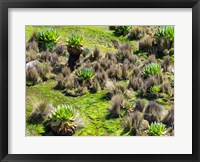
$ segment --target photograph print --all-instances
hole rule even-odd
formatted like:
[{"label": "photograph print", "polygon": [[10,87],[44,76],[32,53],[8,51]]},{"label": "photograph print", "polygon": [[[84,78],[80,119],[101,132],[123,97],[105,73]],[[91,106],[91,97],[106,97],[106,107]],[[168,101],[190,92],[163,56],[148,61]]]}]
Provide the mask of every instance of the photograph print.
[{"label": "photograph print", "polygon": [[174,30],[174,26],[169,25],[151,26],[117,26],[26,26],[25,54],[26,88],[26,122],[26,136],[164,136],[174,136]]}]

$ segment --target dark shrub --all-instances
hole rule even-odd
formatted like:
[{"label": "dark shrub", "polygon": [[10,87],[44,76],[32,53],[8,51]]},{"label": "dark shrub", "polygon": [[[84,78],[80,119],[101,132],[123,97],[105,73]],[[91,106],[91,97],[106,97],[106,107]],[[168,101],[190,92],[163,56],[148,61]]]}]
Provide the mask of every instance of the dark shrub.
[{"label": "dark shrub", "polygon": [[125,36],[129,33],[130,27],[131,26],[116,26],[114,31],[114,35],[119,36]]}]

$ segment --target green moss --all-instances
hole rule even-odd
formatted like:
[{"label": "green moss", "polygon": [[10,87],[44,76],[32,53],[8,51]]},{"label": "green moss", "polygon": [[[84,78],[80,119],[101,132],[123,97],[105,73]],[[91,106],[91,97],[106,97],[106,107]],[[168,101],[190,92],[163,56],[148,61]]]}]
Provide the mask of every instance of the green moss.
[{"label": "green moss", "polygon": [[51,80],[40,84],[29,87],[27,85],[26,90],[26,97],[30,99],[28,101],[27,99],[26,108],[27,108],[26,115],[29,116],[32,111],[31,102],[29,101],[37,96],[37,98],[44,101],[48,103],[52,103],[55,106],[62,104],[69,104],[79,109],[81,116],[85,123],[84,128],[81,129],[76,132],[75,136],[100,136],[111,135],[119,136],[123,131],[122,120],[121,118],[111,119],[106,118],[109,114],[107,110],[110,105],[110,101],[104,99],[104,95],[105,96],[107,92],[103,91],[93,94],[90,93],[82,96],[76,97],[65,96],[62,92],[52,89],[56,86],[56,82]]}]

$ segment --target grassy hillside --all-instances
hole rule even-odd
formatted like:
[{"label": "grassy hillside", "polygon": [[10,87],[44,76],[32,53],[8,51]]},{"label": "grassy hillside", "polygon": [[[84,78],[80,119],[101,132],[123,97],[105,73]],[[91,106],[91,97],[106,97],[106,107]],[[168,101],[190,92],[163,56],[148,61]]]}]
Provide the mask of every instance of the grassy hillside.
[{"label": "grassy hillside", "polygon": [[[70,105],[78,111],[83,122],[83,127],[76,130],[73,136],[120,136],[135,135],[136,128],[132,124],[129,119],[134,112],[138,105],[144,109],[139,115],[142,114],[141,120],[149,123],[148,127],[142,128],[143,132],[136,135],[147,135],[146,131],[153,119],[143,120],[144,112],[153,101],[156,113],[162,113],[162,118],[164,113],[170,114],[173,109],[173,86],[174,82],[173,67],[173,54],[169,56],[170,50],[173,52],[172,48],[162,51],[162,56],[158,56],[160,51],[156,53],[157,55],[152,54],[153,39],[151,33],[139,38],[129,39],[128,35],[124,36],[116,36],[108,26],[52,26],[51,28],[55,29],[61,37],[57,45],[63,45],[65,52],[57,56],[56,52],[50,52],[38,50],[33,50],[27,47],[26,56],[28,59],[27,64],[33,61],[38,61],[41,65],[39,70],[42,76],[39,76],[38,67],[33,67],[32,71],[27,74],[27,78],[36,77],[36,79],[31,81],[27,79],[26,92],[26,135],[32,136],[49,135],[54,135],[46,126],[45,120],[37,122],[33,121],[37,118],[31,120],[33,112],[37,110],[43,103],[48,103],[54,107],[65,104]],[[73,33],[84,36],[82,46],[89,50],[89,54],[79,59],[83,62],[72,71],[68,72],[67,62],[69,55],[66,41]],[[48,26],[26,26],[26,42],[28,46],[35,46],[29,40],[33,35],[33,33],[48,28]],[[81,80],[79,74],[82,69],[92,69],[93,76],[85,80]],[[115,107],[116,102],[122,98],[124,99],[120,104],[120,109],[117,116],[113,116],[112,112],[108,109]],[[71,89],[66,87],[72,80],[77,82],[85,88],[87,92],[83,93],[82,87]],[[173,134],[171,123],[168,123],[166,131],[166,135]],[[158,72],[153,73],[148,65],[157,66]],[[139,43],[143,42],[148,48],[143,50],[139,49]],[[113,40],[121,43],[119,48],[114,47]],[[95,85],[97,90],[99,85],[101,89],[93,92],[89,89]],[[101,55],[99,59],[94,58],[95,49],[97,49],[96,54]],[[84,94],[73,96],[71,93],[76,93],[80,91]],[[54,61],[53,55],[56,55],[55,63],[51,63]],[[109,80],[113,83],[108,86]],[[59,87],[60,84],[63,84],[63,88]],[[125,41],[129,45],[124,45]],[[125,129],[130,125],[131,128]],[[155,121],[161,121],[156,118]],[[70,96],[68,91],[70,89]],[[41,111],[37,113],[40,115]],[[144,72],[146,67],[146,73]]]}]

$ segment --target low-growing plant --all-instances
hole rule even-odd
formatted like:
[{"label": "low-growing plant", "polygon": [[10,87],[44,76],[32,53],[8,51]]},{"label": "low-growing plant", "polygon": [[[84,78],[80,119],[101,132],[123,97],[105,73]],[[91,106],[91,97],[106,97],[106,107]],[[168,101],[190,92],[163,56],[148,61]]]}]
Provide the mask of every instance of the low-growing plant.
[{"label": "low-growing plant", "polygon": [[52,113],[52,114],[49,115],[49,121],[47,123],[47,127],[48,127],[52,130],[55,135],[70,136],[74,134],[76,130],[79,126],[78,119],[79,121],[79,116],[76,110],[72,106],[68,105],[58,105]]},{"label": "low-growing plant", "polygon": [[151,136],[160,136],[164,135],[166,128],[166,126],[164,124],[155,122],[153,124],[152,122],[147,131],[147,133]]},{"label": "low-growing plant", "polygon": [[67,46],[74,48],[79,49],[82,47],[83,39],[84,38],[80,35],[76,34],[72,34],[67,40]]},{"label": "low-growing plant", "polygon": [[83,55],[86,56],[90,54],[90,49],[88,48],[84,48],[83,51]]},{"label": "low-growing plant", "polygon": [[148,77],[145,81],[146,90],[150,91],[150,88],[155,85],[158,85],[159,83],[157,77],[155,75],[153,76]]},{"label": "low-growing plant", "polygon": [[88,68],[84,68],[80,70],[80,72],[79,70],[77,74],[79,78],[81,78],[83,80],[91,79],[94,75],[94,74],[93,70],[92,70]]},{"label": "low-growing plant", "polygon": [[161,70],[161,66],[159,64],[155,63],[152,63],[145,65],[142,70],[142,72],[144,76],[144,77],[148,77],[152,75],[154,75],[160,72]]},{"label": "low-growing plant", "polygon": [[37,31],[36,37],[37,43],[38,41],[38,45],[40,49],[41,50],[46,50],[53,51],[56,45],[60,38],[59,34],[58,33],[55,29],[51,28],[46,28],[42,30],[38,32]]},{"label": "low-growing plant", "polygon": [[40,136],[45,133],[45,127],[42,125],[33,124],[29,124],[28,126],[27,124],[26,131],[26,135],[29,136]]},{"label": "low-growing plant", "polygon": [[128,34],[131,27],[129,26],[116,26],[114,30],[114,35],[119,36],[126,36]]},{"label": "low-growing plant", "polygon": [[149,90],[151,94],[152,93],[155,93],[156,94],[160,92],[160,87],[158,85],[155,85],[151,86]]},{"label": "low-growing plant", "polygon": [[76,65],[78,60],[79,60],[80,56],[83,51],[83,44],[82,46],[83,41],[83,37],[80,35],[76,34],[72,34],[67,40],[67,49],[69,53],[68,65],[70,66],[71,71],[73,71]]},{"label": "low-growing plant", "polygon": [[167,38],[171,41],[175,40],[174,39],[174,27],[172,26],[160,26],[157,31],[156,36],[160,38]]},{"label": "low-growing plant", "polygon": [[131,110],[133,108],[134,104],[134,103],[130,101],[124,100],[122,104],[122,107],[127,110]]}]

